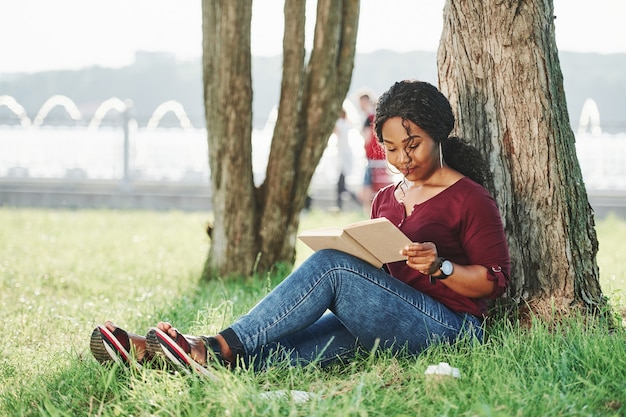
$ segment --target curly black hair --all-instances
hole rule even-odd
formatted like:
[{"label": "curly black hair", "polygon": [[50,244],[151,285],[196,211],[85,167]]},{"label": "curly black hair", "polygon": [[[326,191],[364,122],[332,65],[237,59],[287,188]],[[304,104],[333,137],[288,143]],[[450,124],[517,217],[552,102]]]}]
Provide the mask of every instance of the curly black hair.
[{"label": "curly black hair", "polygon": [[[383,141],[382,130],[383,124],[390,118],[399,117],[406,121],[412,122],[428,133],[435,142],[441,144],[443,156],[447,165],[485,187],[490,175],[489,167],[486,160],[480,151],[466,140],[455,136],[449,136],[454,127],[455,119],[448,99],[434,86],[427,82],[412,80],[405,80],[396,83],[380,96],[376,109],[374,122],[377,139],[382,145]],[[408,155],[411,144],[409,139],[404,150]],[[409,136],[410,136],[408,123],[403,123]]]}]

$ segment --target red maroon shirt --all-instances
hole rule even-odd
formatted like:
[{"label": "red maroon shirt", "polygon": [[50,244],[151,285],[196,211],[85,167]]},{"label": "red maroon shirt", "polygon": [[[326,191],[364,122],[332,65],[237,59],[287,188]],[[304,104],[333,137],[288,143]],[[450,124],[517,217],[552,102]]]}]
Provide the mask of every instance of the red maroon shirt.
[{"label": "red maroon shirt", "polygon": [[506,289],[510,272],[510,258],[500,213],[495,202],[486,189],[465,176],[457,182],[425,202],[415,205],[413,212],[407,216],[404,205],[395,198],[394,193],[399,184],[393,184],[379,191],[372,204],[372,218],[385,217],[393,223],[414,242],[432,242],[437,246],[438,255],[460,265],[484,265],[489,271],[489,279],[495,281],[494,290],[489,297],[478,299],[462,296],[437,280],[433,286],[428,276],[408,267],[404,261],[387,264],[391,275],[437,300],[457,312],[465,312],[478,316],[486,315],[486,298],[494,298],[500,296]]}]

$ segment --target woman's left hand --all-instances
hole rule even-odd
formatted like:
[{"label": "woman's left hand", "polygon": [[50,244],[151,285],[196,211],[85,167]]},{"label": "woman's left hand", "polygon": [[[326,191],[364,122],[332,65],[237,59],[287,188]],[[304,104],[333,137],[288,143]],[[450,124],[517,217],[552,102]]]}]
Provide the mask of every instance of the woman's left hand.
[{"label": "woman's left hand", "polygon": [[[454,264],[454,278],[437,281],[442,283],[450,289],[464,296],[472,298],[477,298],[489,296],[493,291],[495,282],[487,279],[488,275],[487,267],[480,265],[464,265]],[[408,245],[399,252],[403,255],[407,257],[407,264],[410,268],[414,269],[427,276],[439,274],[439,259],[436,245],[431,242],[414,243]]]},{"label": "woman's left hand", "polygon": [[409,267],[418,271],[425,275],[430,275],[435,274],[439,267],[437,260],[438,260],[438,254],[436,246],[433,242],[422,242],[420,243],[412,243],[401,250],[401,254],[407,257],[407,264]]}]

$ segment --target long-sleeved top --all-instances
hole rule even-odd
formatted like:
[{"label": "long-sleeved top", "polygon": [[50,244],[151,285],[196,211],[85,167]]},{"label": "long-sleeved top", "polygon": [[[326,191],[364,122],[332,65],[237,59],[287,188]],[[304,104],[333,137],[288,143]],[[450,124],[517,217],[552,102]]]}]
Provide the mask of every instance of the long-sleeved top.
[{"label": "long-sleeved top", "polygon": [[494,290],[488,297],[476,299],[463,296],[454,291],[438,280],[433,285],[428,276],[408,267],[405,261],[391,263],[386,266],[391,275],[439,301],[455,311],[468,313],[478,316],[484,316],[487,311],[487,298],[494,298],[503,294],[509,282],[510,266],[510,256],[500,213],[495,202],[486,189],[466,176],[423,203],[415,205],[412,212],[408,215],[404,205],[395,198],[394,193],[399,184],[393,184],[379,191],[372,204],[372,217],[385,217],[393,223],[414,242],[432,242],[437,246],[438,255],[460,265],[484,265],[488,270],[488,279],[495,281]]}]

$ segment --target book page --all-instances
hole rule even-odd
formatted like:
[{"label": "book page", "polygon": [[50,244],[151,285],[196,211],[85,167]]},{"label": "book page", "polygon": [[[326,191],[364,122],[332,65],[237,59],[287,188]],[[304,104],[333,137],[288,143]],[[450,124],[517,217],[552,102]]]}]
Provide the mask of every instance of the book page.
[{"label": "book page", "polygon": [[405,234],[386,218],[378,218],[355,223],[346,226],[345,231],[376,257],[383,263],[387,263],[405,260],[407,258],[399,253],[402,248],[411,243],[411,241]]},{"label": "book page", "polygon": [[361,245],[343,230],[339,228],[321,228],[305,231],[299,234],[298,238],[308,246],[315,251],[323,249],[334,249],[351,254],[373,265],[378,268],[382,267],[382,263],[375,256],[370,253]]},{"label": "book page", "polygon": [[381,267],[383,263],[405,260],[407,258],[398,253],[402,248],[412,242],[398,228],[385,218],[377,218],[350,224],[343,229],[336,227],[329,227],[304,231],[298,235],[299,239],[315,251],[328,248],[342,251],[353,255],[368,262],[377,267]]}]

